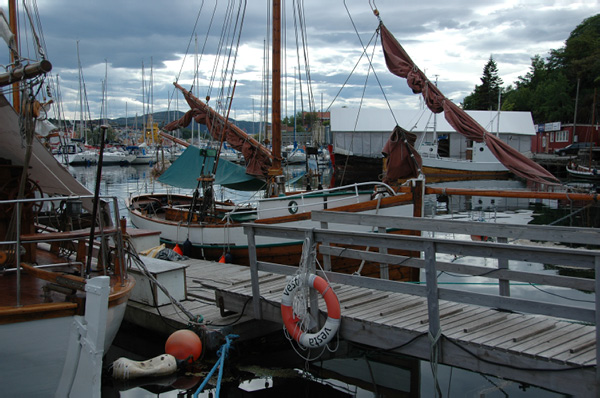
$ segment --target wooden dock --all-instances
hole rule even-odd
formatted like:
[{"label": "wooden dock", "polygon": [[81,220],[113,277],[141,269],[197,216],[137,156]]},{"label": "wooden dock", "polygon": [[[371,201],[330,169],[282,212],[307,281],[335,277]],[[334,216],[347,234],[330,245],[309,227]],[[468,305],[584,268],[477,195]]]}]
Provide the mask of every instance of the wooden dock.
[{"label": "wooden dock", "polygon": [[[511,270],[511,261],[529,261],[600,270],[600,251],[540,245],[538,241],[589,244],[600,242],[600,231],[591,229],[494,224],[337,213],[313,211],[313,219],[321,221],[322,228],[312,230],[250,224],[246,228],[251,248],[256,234],[311,240],[320,243],[319,252],[327,257],[332,255],[378,261],[383,269],[401,264],[425,269],[426,279],[421,285],[335,273],[328,270],[324,258],[325,270],[314,272],[327,278],[340,300],[342,317],[339,338],[381,349],[453,366],[506,378],[577,396],[598,396],[597,352],[598,332],[595,326],[598,320],[598,298],[591,298],[592,306],[556,304],[510,297],[510,281],[571,288],[592,292],[598,288],[598,282],[592,279]],[[261,262],[250,252],[252,282],[219,289],[218,296],[225,308],[277,323],[281,322],[280,303],[286,281],[280,276],[296,274],[297,267]],[[450,240],[419,236],[394,235],[387,233],[360,233],[329,229],[333,224],[372,225],[377,230],[393,227],[402,229],[484,235],[494,239],[486,241]],[[487,277],[498,281],[498,294],[483,294],[443,288],[437,285],[437,273],[442,270],[460,274]],[[447,263],[436,260],[437,253],[498,259],[495,267]],[[422,252],[421,258],[409,258],[386,253],[390,247]],[[371,251],[336,247],[332,243],[370,246]],[[319,309],[321,322],[327,317],[322,302]],[[509,237],[520,242],[508,243]]]},{"label": "wooden dock", "polygon": [[[186,265],[184,287],[186,297],[178,302],[185,310],[194,315],[194,319],[190,319],[177,305],[169,304],[156,306],[151,304],[138,301],[130,300],[124,317],[125,321],[141,327],[152,332],[167,336],[177,330],[191,327],[196,329],[204,338],[204,342],[209,350],[214,351],[221,346],[225,335],[232,333],[239,335],[241,340],[256,338],[276,330],[281,330],[282,326],[262,320],[257,320],[250,314],[242,314],[223,311],[216,300],[215,291],[225,288],[233,288],[250,284],[250,271],[248,267],[195,259],[190,259],[173,263],[177,266]],[[134,277],[139,281],[140,277],[133,272]]]},{"label": "wooden dock", "polygon": [[[269,225],[249,224],[245,226],[251,249],[257,234],[318,242],[325,269],[311,271],[327,278],[340,301],[342,318],[338,337],[343,340],[430,361],[505,378],[576,396],[597,396],[599,375],[597,367],[598,343],[598,298],[590,294],[591,305],[554,304],[521,298],[511,297],[511,282],[553,286],[593,292],[598,289],[598,280],[524,271],[510,268],[514,261],[536,262],[600,271],[600,250],[574,249],[546,243],[596,245],[600,240],[600,230],[578,228],[530,226],[417,218],[366,216],[325,211],[313,213],[312,218],[321,222],[321,229],[288,228]],[[251,267],[187,259],[185,280],[186,298],[179,303],[195,317],[202,315],[203,321],[195,325],[203,330],[210,346],[217,348],[224,334],[235,333],[249,340],[282,329],[280,304],[287,277],[298,272],[298,267],[258,261],[251,250]],[[382,277],[390,269],[400,265],[424,269],[425,280],[420,283],[408,283],[331,272],[327,267],[329,255],[380,262]],[[190,325],[190,319],[177,306],[168,305],[157,307],[131,302],[125,320],[165,334]],[[475,293],[437,286],[437,273],[442,271],[489,278],[497,282],[497,292]],[[437,253],[496,259],[496,264],[474,265],[439,261]],[[452,240],[430,237],[438,232],[482,235],[491,238],[486,241]],[[387,253],[390,248],[418,251],[422,255],[416,259]],[[343,231],[345,224],[371,226],[380,233]],[[422,231],[422,236],[396,235],[383,232],[392,228]],[[322,322],[326,317],[325,304],[319,303],[320,309],[310,308]],[[359,249],[360,245],[369,246],[371,250]],[[339,244],[354,245],[346,249]]]}]

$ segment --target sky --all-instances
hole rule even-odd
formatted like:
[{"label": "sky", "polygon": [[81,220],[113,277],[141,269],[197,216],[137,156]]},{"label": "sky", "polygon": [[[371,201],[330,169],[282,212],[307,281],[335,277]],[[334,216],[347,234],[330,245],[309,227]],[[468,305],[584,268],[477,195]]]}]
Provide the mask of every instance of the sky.
[{"label": "sky", "polygon": [[[389,0],[370,1],[366,0],[287,0],[285,4],[284,30],[285,60],[282,69],[282,116],[291,115],[296,111],[311,110],[307,79],[293,79],[308,61],[314,110],[319,111],[334,107],[368,107],[400,109],[416,109],[420,107],[420,96],[413,94],[403,79],[394,76],[386,70],[379,40],[374,47],[372,41],[379,22],[371,10],[375,3],[382,21],[402,45],[419,68],[455,103],[460,103],[480,82],[484,67],[491,55],[496,62],[505,87],[529,72],[533,55],[547,56],[550,50],[562,47],[570,32],[585,19],[600,12],[600,0],[480,0],[423,0],[416,2]],[[230,1],[206,0],[102,0],[26,0],[29,9],[37,10],[41,28],[36,29],[45,46],[47,59],[54,65],[51,74],[52,87],[66,119],[80,119],[80,69],[87,95],[87,105],[93,118],[101,117],[103,92],[106,99],[105,108],[108,118],[126,117],[132,122],[147,111],[189,110],[181,96],[174,93],[173,81],[189,89],[194,81],[195,65],[199,64],[198,83],[192,92],[200,98],[211,95],[210,105],[217,107],[221,90],[223,65],[235,66],[233,77],[226,82],[237,81],[229,116],[237,120],[260,121],[263,106],[264,44],[268,37],[267,17],[270,0]],[[241,32],[236,56],[215,56],[223,27],[228,32]],[[305,19],[305,47],[297,47],[294,11]],[[20,37],[22,55],[34,58],[31,35]],[[2,8],[8,15],[7,0],[1,0]],[[368,53],[372,66],[360,55]],[[3,58],[3,65],[9,63],[7,50]],[[22,30],[27,24],[21,16],[20,23]],[[230,87],[224,96],[232,96]],[[226,23],[228,9],[232,11]]]}]

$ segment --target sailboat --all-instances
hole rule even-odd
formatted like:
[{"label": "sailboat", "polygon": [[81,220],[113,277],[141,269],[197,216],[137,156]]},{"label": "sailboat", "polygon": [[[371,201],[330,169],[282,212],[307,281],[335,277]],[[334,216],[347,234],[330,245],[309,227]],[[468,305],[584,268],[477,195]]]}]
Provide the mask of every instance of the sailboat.
[{"label": "sailboat", "polygon": [[[0,30],[11,33],[7,40],[14,58],[13,68],[0,76],[0,86],[13,85],[15,74],[21,74],[13,88],[13,107],[4,95],[0,95],[0,249],[0,380],[3,396],[100,396],[101,364],[103,354],[111,344],[122,321],[128,298],[136,282],[127,276],[123,246],[122,231],[118,222],[108,222],[90,230],[73,228],[84,212],[99,208],[107,209],[62,166],[34,135],[38,102],[31,95],[53,67],[39,47],[40,61],[23,63],[15,43],[16,17],[11,19],[11,26]],[[61,207],[63,229],[40,224],[41,215]],[[113,255],[105,256],[110,248],[109,238],[113,244]],[[109,213],[99,210],[101,221]],[[0,24],[7,20],[1,15]]]},{"label": "sailboat", "polygon": [[[247,163],[246,168],[219,158],[217,150],[208,150],[190,146],[158,180],[177,187],[197,189],[193,196],[154,193],[132,196],[125,202],[132,224],[140,229],[161,230],[161,241],[171,246],[181,245],[184,254],[203,259],[228,261],[248,265],[248,239],[243,230],[243,223],[250,222],[305,227],[310,227],[314,225],[310,218],[310,211],[328,209],[342,211],[381,214],[409,215],[413,214],[412,195],[396,194],[390,186],[381,182],[356,184],[334,188],[300,192],[285,192],[283,179],[277,174],[268,187],[267,178],[255,178],[268,175],[281,158],[269,151],[180,85],[175,84],[185,97],[191,109],[183,118],[168,125],[164,129],[173,129],[189,124],[192,114],[197,115],[196,122],[210,125],[209,131],[214,134],[220,134],[224,131],[231,146],[243,152]],[[256,237],[257,255],[261,260],[290,264],[298,264],[302,249],[302,242],[283,238]],[[241,190],[266,189],[272,193],[253,204],[215,201],[213,184]],[[414,280],[419,276],[398,268],[390,277]],[[345,264],[331,264],[338,271],[354,272],[357,264],[346,260]],[[378,264],[364,266],[364,275],[379,275]],[[163,133],[163,137],[168,138],[169,134]],[[176,143],[187,144],[175,139]]]},{"label": "sailboat", "polygon": [[[214,138],[219,141],[227,140],[232,147],[242,152],[246,163],[245,177],[257,176],[267,194],[253,204],[244,205],[231,202],[216,202],[213,197],[213,184],[230,185],[237,189],[254,182],[250,180],[236,180],[232,173],[219,172],[222,162],[217,153],[212,154],[190,147],[168,171],[174,169],[172,180],[162,176],[164,182],[177,186],[196,189],[194,196],[185,196],[156,193],[132,196],[127,202],[130,219],[137,228],[161,230],[161,240],[171,246],[182,245],[184,254],[215,260],[230,261],[240,264],[248,264],[248,238],[244,235],[242,224],[248,222],[303,227],[316,226],[310,219],[312,210],[326,210],[388,215],[420,215],[421,206],[413,206],[413,194],[398,194],[388,183],[394,183],[402,178],[414,178],[422,174],[420,155],[409,142],[409,132],[396,125],[382,151],[389,159],[386,180],[352,184],[335,188],[300,192],[286,192],[281,174],[281,139],[279,61],[279,1],[273,1],[273,22],[272,152],[250,137],[230,122],[227,116],[222,116],[201,100],[177,83],[176,87],[183,95],[190,108],[183,118],[164,127],[167,131],[189,125],[192,119],[207,126]],[[281,237],[277,238],[256,237],[257,256],[260,260],[288,264],[299,264],[302,243]],[[389,274],[391,279],[418,280],[416,272],[399,267]],[[341,272],[356,272],[356,263],[346,262],[332,265],[332,269]],[[521,173],[536,178],[540,172],[547,178],[549,172],[523,167]],[[379,276],[379,266],[374,264],[370,268],[364,267],[363,275]],[[191,181],[182,182],[186,170]],[[518,166],[530,166],[519,159]],[[505,152],[511,151],[496,143]],[[184,166],[177,170],[178,162]]]},{"label": "sailboat", "polygon": [[[312,210],[326,209],[377,214],[413,215],[412,195],[398,194],[387,184],[376,182],[300,192],[286,192],[281,166],[280,67],[280,28],[277,23],[281,12],[279,1],[273,1],[273,22],[272,132],[271,151],[229,121],[228,116],[221,115],[178,83],[174,85],[183,95],[190,108],[184,117],[165,126],[167,131],[187,126],[193,120],[208,127],[209,132],[217,142],[227,141],[229,146],[242,153],[245,161],[245,170],[220,158],[218,148],[215,152],[190,146],[159,180],[175,186],[196,188],[194,195],[187,196],[156,193],[132,196],[126,204],[132,224],[141,229],[161,230],[161,241],[171,246],[182,245],[184,253],[194,257],[248,264],[248,238],[244,233],[242,223],[249,222],[306,227],[315,225],[310,218]],[[291,264],[299,264],[303,242],[283,238],[256,237],[257,255],[260,260]],[[221,202],[214,200],[214,184],[240,189],[263,189],[265,196],[252,203],[236,204],[230,201]],[[414,272],[398,269],[389,276],[395,279],[417,280],[419,275]],[[350,262],[331,265],[337,271],[355,272],[357,264]],[[379,264],[364,268],[364,275],[379,275]]]}]

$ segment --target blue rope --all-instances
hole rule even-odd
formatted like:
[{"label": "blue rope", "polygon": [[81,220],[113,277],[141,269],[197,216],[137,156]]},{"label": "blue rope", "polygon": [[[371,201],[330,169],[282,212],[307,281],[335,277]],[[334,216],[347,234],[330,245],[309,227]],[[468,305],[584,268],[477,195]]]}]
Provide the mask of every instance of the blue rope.
[{"label": "blue rope", "polygon": [[234,334],[226,335],[226,342],[221,346],[217,352],[219,358],[211,370],[207,375],[203,382],[196,391],[192,397],[197,398],[199,394],[204,388],[218,367],[219,369],[216,391],[216,398],[219,398],[221,382],[222,378],[223,370],[225,359],[232,343],[233,339],[240,337]]}]

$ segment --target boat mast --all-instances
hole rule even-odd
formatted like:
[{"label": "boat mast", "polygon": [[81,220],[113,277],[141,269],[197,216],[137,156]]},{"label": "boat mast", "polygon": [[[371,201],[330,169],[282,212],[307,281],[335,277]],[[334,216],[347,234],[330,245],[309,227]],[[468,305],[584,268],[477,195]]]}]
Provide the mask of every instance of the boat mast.
[{"label": "boat mast", "polygon": [[[574,111],[573,128],[573,142],[575,142],[577,123],[577,113],[578,103],[579,91],[580,83],[580,79],[579,77],[577,81],[576,92],[575,107]],[[580,139],[576,140],[579,141],[579,140]]]},{"label": "boat mast", "polygon": [[78,64],[79,80],[79,89],[80,111],[80,123],[79,127],[80,131],[79,138],[84,138],[85,133],[84,145],[88,143],[87,138],[87,133],[84,127],[84,111],[83,107],[84,101],[83,80],[82,73],[82,68],[80,59],[79,44],[79,40],[76,41],[77,53]]},{"label": "boat mast", "polygon": [[269,171],[269,174],[274,177],[282,174],[281,163],[281,82],[281,72],[280,68],[281,60],[281,7],[280,0],[273,0],[272,12],[273,16],[272,37],[273,42],[272,53],[272,146],[273,160],[272,167]]},{"label": "boat mast", "polygon": [[[16,0],[9,0],[9,19],[10,29],[14,36],[15,53],[11,51],[11,61],[15,64],[19,62],[18,53],[19,49],[18,42],[18,34],[17,15]],[[13,107],[17,113],[20,113],[20,83],[18,80],[13,83]]]}]

